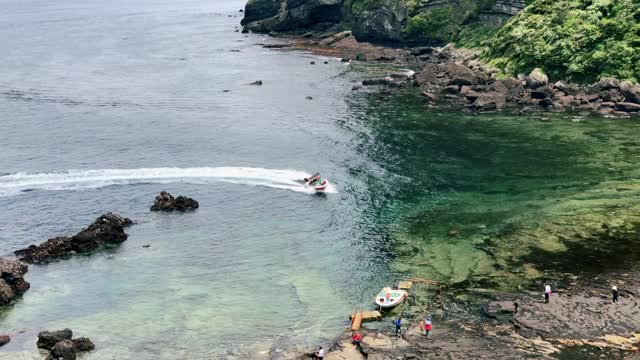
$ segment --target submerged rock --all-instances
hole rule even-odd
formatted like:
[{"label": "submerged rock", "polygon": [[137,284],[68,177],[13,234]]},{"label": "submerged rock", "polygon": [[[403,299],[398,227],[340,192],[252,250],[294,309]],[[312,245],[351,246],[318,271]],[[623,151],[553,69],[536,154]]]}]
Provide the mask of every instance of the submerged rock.
[{"label": "submerged rock", "polygon": [[71,329],[66,328],[66,329],[55,331],[43,331],[38,334],[37,347],[41,349],[45,349],[49,350],[57,343],[64,340],[69,340],[73,337],[73,333]]},{"label": "submerged rock", "polygon": [[28,290],[31,285],[23,279],[28,269],[27,265],[16,259],[0,258],[0,305],[8,304],[21,294]]},{"label": "submerged rock", "polygon": [[198,208],[199,206],[198,202],[194,199],[182,196],[175,198],[169,193],[163,190],[155,199],[154,203],[149,210],[154,211],[183,211],[194,210]]},{"label": "submerged rock", "polygon": [[128,236],[124,231],[125,227],[132,225],[133,222],[129,219],[113,213],[107,213],[96,219],[90,226],[71,237],[58,237],[50,239],[39,245],[32,245],[27,248],[15,251],[15,255],[23,261],[30,263],[45,263],[56,259],[62,257],[77,253],[85,253],[93,251],[104,245],[111,244],[117,244],[126,240]]}]

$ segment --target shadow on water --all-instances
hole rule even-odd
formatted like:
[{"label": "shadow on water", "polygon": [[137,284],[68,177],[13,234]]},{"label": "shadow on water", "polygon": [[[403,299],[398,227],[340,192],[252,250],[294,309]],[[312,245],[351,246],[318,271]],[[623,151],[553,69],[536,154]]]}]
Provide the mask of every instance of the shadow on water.
[{"label": "shadow on water", "polygon": [[[509,260],[531,244],[517,245],[518,239],[512,237],[522,230],[542,226],[556,216],[557,206],[611,181],[625,181],[638,175],[634,163],[640,156],[632,131],[639,126],[634,123],[622,124],[601,119],[580,118],[577,122],[572,114],[545,114],[551,121],[539,122],[540,115],[516,116],[497,114],[468,115],[455,111],[425,111],[422,101],[412,92],[400,94],[383,103],[376,100],[375,95],[359,93],[355,97],[367,97],[368,101],[354,101],[355,122],[343,125],[358,132],[356,148],[376,165],[360,174],[370,189],[381,190],[369,194],[371,205],[366,213],[386,235],[388,252],[395,258],[395,268],[411,274],[453,282],[462,283],[473,277],[485,285],[491,285],[494,281],[483,281],[495,276],[504,264],[521,265]],[[618,255],[637,244],[637,240],[627,238],[595,239],[566,242],[568,250],[550,254],[535,248],[523,261],[564,270],[590,271],[614,261],[622,269],[639,256]],[[575,259],[575,265],[565,265],[567,255]],[[508,238],[509,243],[493,241],[498,238]]]},{"label": "shadow on water", "polygon": [[599,274],[631,268],[640,260],[640,224],[636,224],[629,230],[605,228],[600,234],[594,234],[587,239],[568,239],[562,242],[568,250],[560,252],[549,251],[539,248],[531,248],[530,253],[522,258],[522,261],[536,264],[543,269],[558,272],[590,274]]}]

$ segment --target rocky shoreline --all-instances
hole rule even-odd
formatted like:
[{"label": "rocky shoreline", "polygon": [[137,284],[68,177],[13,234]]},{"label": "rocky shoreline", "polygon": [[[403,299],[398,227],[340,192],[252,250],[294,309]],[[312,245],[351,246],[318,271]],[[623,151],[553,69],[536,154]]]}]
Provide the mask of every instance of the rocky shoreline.
[{"label": "rocky shoreline", "polygon": [[[515,78],[502,76],[499,70],[481,62],[478,51],[457,48],[450,44],[440,47],[392,48],[358,41],[349,30],[337,33],[327,32],[313,32],[298,36],[275,34],[277,39],[286,43],[262,45],[271,49],[308,51],[321,55],[341,58],[343,62],[381,63],[389,65],[390,69],[386,76],[364,79],[361,85],[382,87],[380,92],[387,95],[403,88],[414,88],[421,93],[429,107],[446,107],[462,109],[474,113],[497,112],[509,112],[517,114],[529,112],[574,112],[594,114],[609,118],[628,118],[640,115],[640,85],[627,81],[620,81],[614,78],[603,78],[590,85],[577,84],[560,81],[553,82],[538,68],[527,74],[522,74]],[[404,67],[411,71],[400,73],[390,68]],[[361,86],[355,86],[352,90],[359,90]]]},{"label": "rocky shoreline", "polygon": [[[365,326],[362,349],[357,349],[350,341],[350,330],[333,343],[325,359],[439,359],[495,358],[508,359],[535,358],[608,359],[640,359],[640,312],[638,298],[640,287],[640,272],[634,269],[627,272],[601,273],[593,278],[581,280],[574,274],[547,273],[554,289],[551,304],[544,304],[542,297],[542,283],[534,282],[530,288],[509,292],[486,289],[444,289],[435,291],[418,287],[401,312],[409,330],[398,339],[391,333],[393,314],[383,319],[382,323]],[[637,116],[640,109],[640,88],[637,84],[604,78],[590,85],[573,84],[562,81],[552,82],[538,69],[517,78],[500,77],[498,71],[479,61],[477,53],[451,46],[400,49],[359,42],[348,32],[333,34],[317,32],[301,36],[279,35],[274,38],[280,42],[264,46],[281,51],[307,51],[319,55],[340,58],[344,62],[388,64],[388,75],[362,79],[362,84],[353,86],[353,91],[369,89],[380,94],[379,99],[405,89],[414,89],[421,93],[428,108],[455,108],[474,113],[495,112],[523,113],[528,112],[574,112],[599,115],[608,118],[628,118]],[[311,357],[312,353],[288,351],[271,353],[273,359],[303,359]],[[428,338],[421,334],[420,321],[431,314],[436,328]],[[614,284],[622,289],[624,299],[621,304],[612,304],[610,290]]]}]

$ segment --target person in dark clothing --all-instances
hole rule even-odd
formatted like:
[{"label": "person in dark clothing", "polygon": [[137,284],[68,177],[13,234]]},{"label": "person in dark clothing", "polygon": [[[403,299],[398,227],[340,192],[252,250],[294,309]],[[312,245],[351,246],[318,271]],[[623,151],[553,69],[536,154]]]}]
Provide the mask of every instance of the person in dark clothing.
[{"label": "person in dark clothing", "polygon": [[400,318],[397,318],[394,322],[395,327],[396,331],[396,336],[397,336],[402,333],[402,331],[401,327],[402,323]]},{"label": "person in dark clothing", "polygon": [[614,304],[618,304],[619,302],[619,292],[617,286],[613,286],[612,289],[612,300]]}]

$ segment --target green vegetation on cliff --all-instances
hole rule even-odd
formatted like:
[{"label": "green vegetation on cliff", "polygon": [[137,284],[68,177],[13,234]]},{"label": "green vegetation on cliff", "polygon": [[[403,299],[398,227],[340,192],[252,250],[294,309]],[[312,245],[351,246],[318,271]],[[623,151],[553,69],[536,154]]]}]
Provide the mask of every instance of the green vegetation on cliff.
[{"label": "green vegetation on cliff", "polygon": [[569,80],[589,82],[604,76],[611,76],[621,79],[640,81],[640,2],[636,0],[536,0],[522,12],[510,20],[488,44],[488,49],[483,55],[495,65],[509,73],[527,72],[536,67],[540,67],[554,78],[565,78]]}]

